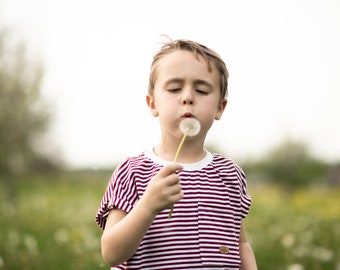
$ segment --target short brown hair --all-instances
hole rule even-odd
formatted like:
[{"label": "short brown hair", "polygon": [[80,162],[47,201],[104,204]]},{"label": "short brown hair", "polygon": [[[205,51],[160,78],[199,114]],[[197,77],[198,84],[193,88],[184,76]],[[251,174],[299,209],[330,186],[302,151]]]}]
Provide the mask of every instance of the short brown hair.
[{"label": "short brown hair", "polygon": [[179,50],[184,50],[188,51],[193,52],[196,57],[201,56],[207,63],[209,72],[211,72],[213,67],[211,66],[213,65],[216,67],[220,75],[220,86],[221,100],[228,96],[228,80],[229,74],[226,66],[224,62],[218,54],[214,51],[203,45],[191,40],[180,39],[178,40],[170,41],[165,43],[161,48],[159,52],[154,55],[150,71],[148,91],[149,94],[152,95],[154,90],[155,82],[157,78],[157,64],[160,59],[166,55],[172,52]]}]

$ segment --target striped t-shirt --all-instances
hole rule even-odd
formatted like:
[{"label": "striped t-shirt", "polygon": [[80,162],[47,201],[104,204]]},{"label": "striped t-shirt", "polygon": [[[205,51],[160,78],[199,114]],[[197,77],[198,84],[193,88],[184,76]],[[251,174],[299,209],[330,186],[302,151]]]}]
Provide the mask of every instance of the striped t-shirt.
[{"label": "striped t-shirt", "polygon": [[[172,218],[168,219],[168,209],[158,214],[146,234],[135,254],[126,263],[110,268],[113,269],[208,269],[238,269],[240,265],[239,242],[241,219],[247,216],[251,202],[251,198],[247,193],[245,176],[241,168],[231,160],[218,154],[212,154],[208,152],[204,159],[199,162],[191,164],[182,164],[184,169],[178,172],[184,198],[175,204]],[[96,221],[100,227],[104,228],[109,211],[114,208],[122,209],[128,213],[143,194],[150,179],[165,165],[170,163],[161,159],[150,150],[135,157],[128,158],[117,167],[113,173],[99,207],[96,217]]]}]

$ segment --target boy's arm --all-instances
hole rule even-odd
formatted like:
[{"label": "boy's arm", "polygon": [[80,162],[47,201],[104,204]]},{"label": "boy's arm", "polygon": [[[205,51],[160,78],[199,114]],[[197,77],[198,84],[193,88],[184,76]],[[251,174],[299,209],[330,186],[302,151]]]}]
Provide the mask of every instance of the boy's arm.
[{"label": "boy's arm", "polygon": [[109,214],[101,240],[102,255],[105,261],[111,266],[116,266],[128,260],[134,254],[148,229],[154,219],[155,215],[146,210],[140,203],[137,203],[130,213],[128,214],[122,210],[118,209],[112,209]]},{"label": "boy's arm", "polygon": [[241,265],[241,266],[240,270],[258,270],[257,266],[255,256],[253,251],[248,241],[247,240],[243,220],[242,220],[241,224],[240,239],[239,243],[240,247]]},{"label": "boy's arm", "polygon": [[149,182],[147,187],[144,193],[129,213],[116,208],[111,210],[108,216],[103,234],[101,240],[101,245],[102,255],[105,261],[111,266],[116,266],[126,261],[133,256],[149,227],[158,213],[163,210],[169,208],[169,206],[175,203],[183,197],[178,175],[177,176],[176,171],[184,168],[180,165],[176,164],[170,164],[161,169]]}]

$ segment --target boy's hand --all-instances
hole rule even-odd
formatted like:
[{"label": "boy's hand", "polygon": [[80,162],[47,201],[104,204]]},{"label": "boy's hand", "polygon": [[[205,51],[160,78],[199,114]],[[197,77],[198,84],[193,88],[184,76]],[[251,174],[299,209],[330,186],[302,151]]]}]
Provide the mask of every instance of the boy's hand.
[{"label": "boy's hand", "polygon": [[141,203],[152,213],[156,215],[161,211],[165,209],[169,208],[170,205],[174,204],[183,198],[183,193],[181,189],[180,180],[175,172],[184,168],[180,165],[175,163],[166,166],[161,169],[150,181],[141,199]]}]

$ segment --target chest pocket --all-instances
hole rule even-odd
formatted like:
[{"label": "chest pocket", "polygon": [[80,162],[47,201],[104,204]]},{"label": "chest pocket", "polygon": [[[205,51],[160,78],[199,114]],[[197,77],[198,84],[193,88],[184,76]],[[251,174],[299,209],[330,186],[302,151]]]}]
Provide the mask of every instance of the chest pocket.
[{"label": "chest pocket", "polygon": [[240,262],[239,251],[239,241],[240,221],[235,216],[235,211],[233,204],[230,200],[228,193],[225,193],[223,197],[217,198],[213,196],[206,197],[202,201],[198,202],[198,227],[199,249],[202,265],[207,266],[238,267]]}]

